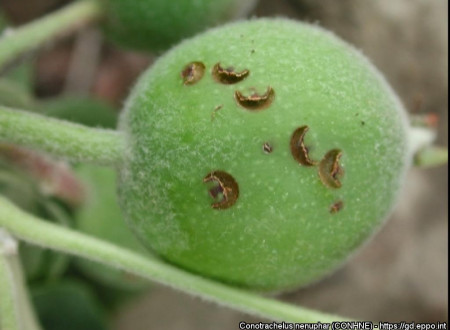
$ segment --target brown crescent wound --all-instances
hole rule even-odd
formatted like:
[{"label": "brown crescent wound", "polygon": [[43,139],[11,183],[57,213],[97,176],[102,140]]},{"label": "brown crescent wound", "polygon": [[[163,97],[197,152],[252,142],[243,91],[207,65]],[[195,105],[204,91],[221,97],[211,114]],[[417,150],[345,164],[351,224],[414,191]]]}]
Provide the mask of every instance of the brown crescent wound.
[{"label": "brown crescent wound", "polygon": [[215,64],[212,70],[212,74],[215,80],[220,83],[225,84],[234,84],[239,82],[245,79],[249,74],[249,70],[245,69],[239,72],[234,71],[234,67],[230,67],[225,69],[221,67],[220,63],[216,63],[218,64]]},{"label": "brown crescent wound", "polygon": [[210,189],[209,193],[212,198],[216,199],[219,194],[222,194],[223,198],[219,201],[211,204],[212,208],[217,209],[226,209],[230,207],[235,204],[239,196],[239,187],[235,179],[228,173],[223,171],[217,170],[209,173],[204,177],[203,181],[204,183],[211,182],[215,182],[218,184]]},{"label": "brown crescent wound", "polygon": [[305,135],[310,128],[307,126],[301,126],[294,131],[291,137],[290,144],[291,153],[295,160],[299,163],[304,166],[313,166],[318,163],[310,159],[309,154],[309,150],[304,143],[304,139]]},{"label": "brown crescent wound", "polygon": [[240,91],[235,91],[235,98],[238,104],[245,109],[253,111],[257,110],[261,110],[270,106],[273,101],[275,94],[274,90],[269,86],[264,94],[261,95],[255,92],[248,96],[244,96]]},{"label": "brown crescent wound", "polygon": [[323,184],[331,188],[340,188],[342,184],[341,184],[340,180],[343,176],[344,172],[342,168],[339,163],[342,154],[341,150],[337,149],[333,149],[326,153],[326,154],[319,164],[319,176]]},{"label": "brown crescent wound", "polygon": [[183,80],[184,85],[192,85],[196,83],[200,80],[201,80],[204,74],[205,69],[205,65],[201,62],[196,61],[190,63],[185,66],[181,72],[181,76]]}]

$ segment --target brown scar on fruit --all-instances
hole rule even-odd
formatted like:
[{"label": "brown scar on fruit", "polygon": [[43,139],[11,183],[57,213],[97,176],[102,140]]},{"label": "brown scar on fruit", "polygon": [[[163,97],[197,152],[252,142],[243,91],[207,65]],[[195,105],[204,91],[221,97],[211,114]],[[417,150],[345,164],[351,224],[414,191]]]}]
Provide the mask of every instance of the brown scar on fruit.
[{"label": "brown scar on fruit", "polygon": [[266,141],[263,145],[263,151],[267,154],[271,153],[273,151],[273,147],[267,142]]},{"label": "brown scar on fruit", "polygon": [[340,188],[342,185],[340,181],[344,173],[342,168],[339,163],[342,154],[341,150],[337,149],[333,149],[328,152],[320,162],[319,167],[319,176],[323,184],[331,188]]},{"label": "brown scar on fruit", "polygon": [[275,94],[274,90],[269,86],[263,95],[258,94],[255,90],[250,96],[245,96],[239,91],[235,91],[235,98],[238,104],[242,107],[248,110],[254,111],[255,110],[261,110],[270,106],[273,101]]},{"label": "brown scar on fruit", "polygon": [[329,212],[332,214],[334,214],[338,212],[342,209],[344,205],[342,200],[339,200],[335,202],[330,206]]},{"label": "brown scar on fruit", "polygon": [[217,82],[228,85],[237,83],[245,79],[250,74],[249,70],[245,69],[239,72],[234,71],[234,67],[229,67],[225,69],[221,67],[220,63],[218,63],[213,66],[212,73],[213,77]]},{"label": "brown scar on fruit", "polygon": [[192,85],[196,83],[200,80],[201,80],[204,74],[205,69],[205,65],[201,62],[195,61],[186,65],[181,72],[181,76],[183,80],[184,85]]},{"label": "brown scar on fruit", "polygon": [[223,108],[223,107],[222,103],[221,105],[216,106],[212,112],[211,115],[211,120],[212,122],[215,118],[216,113]]},{"label": "brown scar on fruit", "polygon": [[235,179],[228,173],[223,171],[218,170],[208,173],[203,179],[203,183],[211,182],[215,182],[218,184],[209,190],[210,196],[215,200],[219,194],[222,194],[223,198],[219,201],[211,204],[212,208],[217,209],[226,209],[230,207],[235,204],[239,196],[239,187]]},{"label": "brown scar on fruit", "polygon": [[317,164],[317,162],[310,159],[309,154],[309,150],[304,143],[304,139],[305,135],[310,128],[307,126],[301,126],[296,129],[293,133],[291,137],[290,144],[291,153],[295,160],[299,163],[304,166],[313,166]]}]

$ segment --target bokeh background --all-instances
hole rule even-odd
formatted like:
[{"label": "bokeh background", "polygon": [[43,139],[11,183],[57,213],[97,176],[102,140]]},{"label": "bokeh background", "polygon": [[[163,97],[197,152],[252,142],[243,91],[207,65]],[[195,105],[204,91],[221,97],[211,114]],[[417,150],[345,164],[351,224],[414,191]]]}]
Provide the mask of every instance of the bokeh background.
[{"label": "bokeh background", "polygon": [[[380,231],[339,270],[327,278],[306,288],[279,296],[281,300],[357,319],[366,320],[430,322],[448,321],[448,167],[444,166],[438,168],[410,171],[398,205]],[[447,147],[448,133],[448,2],[444,0],[383,0],[371,1],[349,0],[261,0],[249,17],[282,16],[318,24],[333,31],[339,36],[357,47],[383,72],[411,114],[436,113],[439,117],[437,143]],[[107,102],[119,111],[127,94],[138,76],[159,54],[141,54],[121,50],[105,41],[97,28],[91,27],[33,54],[33,94],[42,99],[64,95],[93,96]],[[159,285],[154,285],[149,292],[130,302],[115,315],[114,330],[134,329],[237,329],[239,320],[259,321],[263,319],[248,316],[201,300]],[[0,0],[0,6],[16,24],[21,24],[64,5],[68,1],[52,0]]]}]

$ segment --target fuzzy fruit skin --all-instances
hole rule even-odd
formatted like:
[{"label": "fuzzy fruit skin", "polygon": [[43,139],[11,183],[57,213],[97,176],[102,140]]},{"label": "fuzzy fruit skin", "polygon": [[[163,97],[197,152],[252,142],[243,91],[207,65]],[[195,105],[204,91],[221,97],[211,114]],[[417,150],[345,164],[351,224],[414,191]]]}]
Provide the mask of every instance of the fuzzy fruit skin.
[{"label": "fuzzy fruit skin", "polygon": [[[227,25],[186,41],[170,51],[142,76],[129,99],[120,121],[120,127],[126,134],[128,142],[126,161],[120,173],[119,191],[121,204],[130,227],[142,241],[166,260],[194,272],[240,286],[266,291],[283,290],[305,285],[329,273],[339,265],[374,232],[392,208],[410,161],[407,136],[408,128],[404,110],[399,101],[378,71],[355,49],[319,27],[286,20],[263,19]],[[331,149],[342,149],[340,164],[345,172],[339,189],[326,187],[319,178],[317,166],[307,167],[300,165],[291,154],[290,139],[294,130],[303,125],[308,125],[305,143],[313,160],[319,160]],[[233,175],[239,185],[240,194],[235,205],[223,210],[213,209],[208,185],[202,182],[205,175],[217,169]],[[252,112],[237,105],[233,96],[236,89],[246,93],[252,87],[262,93],[270,85],[276,93],[273,102],[267,109]],[[212,79],[211,70],[218,61],[225,67],[234,66],[237,71],[248,69],[251,75],[235,85],[223,85]],[[202,61],[206,68],[204,77],[194,85],[184,85],[180,75],[185,65],[193,61]],[[329,208],[337,201],[342,201],[344,206],[339,212],[331,213]],[[270,154],[263,153],[262,145],[269,141],[273,148]]]},{"label": "fuzzy fruit skin", "polygon": [[164,50],[178,42],[185,37],[189,37],[209,27],[233,18],[241,16],[252,9],[257,0],[198,0],[194,1],[178,0],[101,0],[107,11],[105,26],[107,36],[120,45],[138,50],[151,51]]}]

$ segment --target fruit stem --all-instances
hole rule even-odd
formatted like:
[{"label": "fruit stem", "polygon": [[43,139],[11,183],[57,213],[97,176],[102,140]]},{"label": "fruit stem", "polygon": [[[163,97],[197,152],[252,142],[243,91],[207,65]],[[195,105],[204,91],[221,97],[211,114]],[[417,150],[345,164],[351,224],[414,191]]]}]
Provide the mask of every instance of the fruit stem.
[{"label": "fruit stem", "polygon": [[430,146],[422,149],[414,155],[414,166],[424,168],[437,166],[445,164],[448,162],[448,152],[447,148],[436,146]]},{"label": "fruit stem", "polygon": [[201,297],[241,311],[271,319],[290,322],[330,322],[344,319],[343,317],[330,315],[271,299],[237,288],[226,285],[188,272],[165,263],[156,259],[151,259],[115,245],[70,229],[62,227],[38,218],[21,210],[5,199],[0,197],[0,226],[4,227],[17,237],[30,243],[96,261],[160,283]]},{"label": "fruit stem", "polygon": [[120,132],[113,130],[90,128],[85,126],[24,111],[8,108],[0,105],[0,141],[13,143],[47,152],[71,161],[80,162],[87,162],[102,165],[114,165],[120,162],[123,156],[124,144],[124,137]]},{"label": "fruit stem", "polygon": [[28,292],[26,288],[22,268],[19,259],[17,241],[4,229],[0,227],[0,319],[0,328],[14,330],[37,330],[41,329],[37,322],[35,314],[29,299]]},{"label": "fruit stem", "polygon": [[46,42],[65,36],[82,27],[94,21],[101,19],[103,12],[102,8],[97,0],[84,0],[77,1],[59,10],[16,29],[8,28],[4,30],[0,40],[0,72],[17,57],[34,49]]},{"label": "fruit stem", "polygon": [[410,153],[413,157],[413,165],[419,167],[430,167],[442,165],[448,162],[448,148],[433,145],[436,137],[436,131],[430,127],[418,126],[412,126],[409,131]]}]

